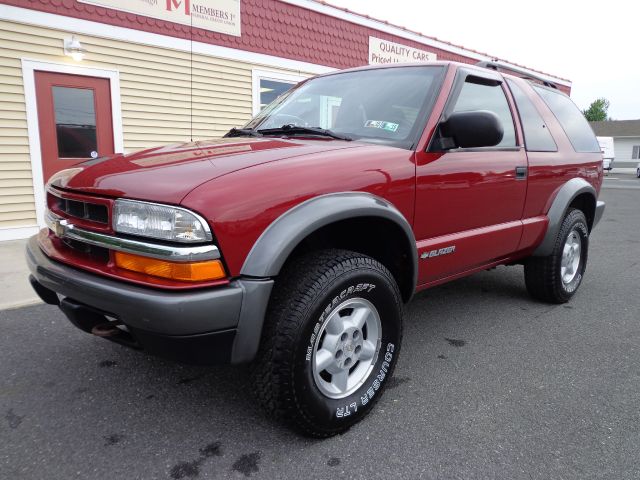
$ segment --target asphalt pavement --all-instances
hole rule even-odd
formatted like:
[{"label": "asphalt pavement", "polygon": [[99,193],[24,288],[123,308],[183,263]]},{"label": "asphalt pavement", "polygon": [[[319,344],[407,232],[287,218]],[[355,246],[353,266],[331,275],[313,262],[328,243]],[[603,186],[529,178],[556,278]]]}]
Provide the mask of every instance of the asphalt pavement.
[{"label": "asphalt pavement", "polygon": [[77,331],[55,307],[40,305],[0,312],[0,479],[198,479],[221,478],[303,479],[347,478],[352,479],[640,479],[640,181],[628,175],[607,178],[601,198],[608,203],[604,219],[592,235],[587,274],[579,292],[569,304],[557,306],[538,303],[527,297],[521,267],[502,267],[423,292],[407,308],[404,341],[398,368],[376,410],[348,433],[326,440],[309,440],[287,430],[263,414],[254,401],[246,367],[202,368],[182,366],[135,352]]}]

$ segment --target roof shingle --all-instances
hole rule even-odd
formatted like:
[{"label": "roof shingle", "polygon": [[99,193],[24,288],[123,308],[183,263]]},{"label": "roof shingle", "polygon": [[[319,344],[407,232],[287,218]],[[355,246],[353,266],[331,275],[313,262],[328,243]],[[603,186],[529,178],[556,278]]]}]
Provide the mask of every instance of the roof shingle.
[{"label": "roof shingle", "polygon": [[[241,36],[237,37],[158,19],[83,3],[77,0],[0,0],[0,3],[118,26],[207,43],[332,67],[339,69],[360,66],[368,64],[369,36],[436,53],[438,59],[474,64],[476,60],[472,54],[478,52],[399,27],[403,31],[441,42],[442,49],[371,27],[358,24],[330,15],[279,0],[242,0],[240,4],[241,12]],[[570,93],[570,86],[559,84],[558,88],[566,93]],[[321,2],[317,2],[345,12],[350,10]],[[385,21],[381,21],[381,25],[392,25]],[[370,19],[367,15],[353,14]]]},{"label": "roof shingle", "polygon": [[597,136],[624,137],[640,137],[640,119],[636,120],[613,120],[594,122],[590,122],[591,127]]}]

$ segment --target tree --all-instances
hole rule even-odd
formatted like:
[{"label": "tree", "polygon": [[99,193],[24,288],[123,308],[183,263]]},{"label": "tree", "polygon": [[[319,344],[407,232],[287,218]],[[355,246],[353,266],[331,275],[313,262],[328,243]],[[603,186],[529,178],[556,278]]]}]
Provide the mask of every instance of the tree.
[{"label": "tree", "polygon": [[598,98],[590,104],[589,108],[582,111],[587,120],[591,122],[600,121],[604,121],[608,119],[608,109],[611,103],[605,98]]}]

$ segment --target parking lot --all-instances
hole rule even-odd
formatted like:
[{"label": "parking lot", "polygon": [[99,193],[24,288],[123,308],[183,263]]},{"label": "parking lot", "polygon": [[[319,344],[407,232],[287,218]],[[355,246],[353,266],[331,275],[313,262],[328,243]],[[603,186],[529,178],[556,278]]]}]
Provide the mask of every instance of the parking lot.
[{"label": "parking lot", "polygon": [[253,400],[246,368],[231,367],[207,369],[172,364],[84,334],[71,326],[56,308],[41,305],[0,312],[0,479],[93,479],[320,478],[535,479],[640,478],[640,180],[630,175],[609,175],[600,198],[607,202],[607,212],[591,238],[589,265],[583,286],[570,304],[556,306],[537,303],[526,295],[521,267],[502,267],[420,293],[407,308],[403,349],[395,376],[373,414],[346,434],[322,441],[304,439],[265,417]]}]

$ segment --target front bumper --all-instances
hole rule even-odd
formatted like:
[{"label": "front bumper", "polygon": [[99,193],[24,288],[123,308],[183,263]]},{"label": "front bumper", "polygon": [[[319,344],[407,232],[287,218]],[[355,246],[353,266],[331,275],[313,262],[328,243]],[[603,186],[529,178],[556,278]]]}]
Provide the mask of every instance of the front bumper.
[{"label": "front bumper", "polygon": [[53,261],[44,254],[35,235],[27,244],[26,257],[35,290],[45,302],[56,304],[57,295],[64,297],[60,307],[73,324],[86,331],[93,331],[93,326],[110,321],[121,322],[130,338],[120,335],[106,337],[142,349],[161,356],[189,363],[207,364],[222,363],[242,363],[252,360],[258,348],[265,313],[273,281],[244,279],[236,280],[226,287],[174,292],[139,286],[106,278]]}]

